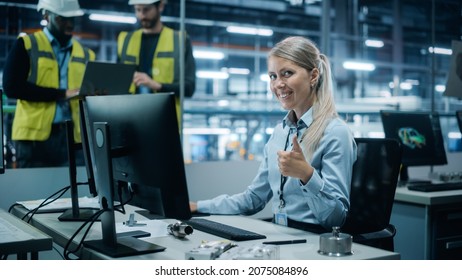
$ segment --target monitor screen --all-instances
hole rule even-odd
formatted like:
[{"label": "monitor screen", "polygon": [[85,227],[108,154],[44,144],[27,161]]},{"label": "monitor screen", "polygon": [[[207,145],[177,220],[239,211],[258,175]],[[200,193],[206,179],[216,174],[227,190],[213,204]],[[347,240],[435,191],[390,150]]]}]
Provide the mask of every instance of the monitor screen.
[{"label": "monitor screen", "polygon": [[[131,198],[130,204],[137,206],[164,217],[179,219],[183,220],[191,217],[182,149],[176,113],[174,94],[151,94],[102,96],[92,96],[86,97],[84,111],[87,118],[86,124],[107,123],[110,138],[112,174],[116,186],[125,185],[124,194],[128,191]],[[99,176],[96,168],[96,161],[102,161],[95,156],[96,139],[94,128],[87,127],[86,131],[89,135],[90,145],[95,177]],[[98,193],[100,187],[96,185]]]},{"label": "monitor screen", "polygon": [[[398,139],[402,144],[403,148],[402,165],[402,172],[407,166],[443,165],[447,164],[447,160],[439,117],[438,113],[422,112],[390,111],[381,111],[381,118],[386,139],[391,138]],[[403,176],[401,172],[401,180],[408,180],[407,175]]]},{"label": "monitor screen", "polygon": [[4,156],[5,152],[4,141],[5,139],[3,131],[3,118],[4,120],[3,113],[3,93],[1,89],[0,91],[0,138],[0,174],[3,174],[5,171],[5,161]]},{"label": "monitor screen", "polygon": [[82,83],[78,97],[97,94],[100,95],[107,95],[128,94],[130,86],[133,80],[133,76],[137,66],[133,64],[126,64],[95,61],[87,61]]}]

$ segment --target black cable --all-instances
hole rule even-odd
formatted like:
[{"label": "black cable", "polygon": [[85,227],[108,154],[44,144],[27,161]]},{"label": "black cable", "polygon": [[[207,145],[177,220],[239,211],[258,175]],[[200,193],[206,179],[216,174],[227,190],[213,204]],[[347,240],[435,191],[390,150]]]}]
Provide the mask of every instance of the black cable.
[{"label": "black cable", "polygon": [[18,206],[22,204],[19,203],[15,203],[11,205],[8,210],[8,213],[12,213],[11,212],[15,206]]},{"label": "black cable", "polygon": [[[91,227],[98,218],[105,210],[99,210],[80,226],[79,228],[68,241],[64,249],[64,255],[60,253],[58,249],[53,246],[53,249],[60,255],[62,259],[70,260],[69,254],[74,254],[82,247],[84,239],[85,239]],[[52,203],[63,196],[72,186],[67,186],[62,188],[43,200],[37,207],[28,211],[21,219],[25,221],[25,218],[29,216],[27,223],[31,221],[33,216],[37,213],[39,209],[47,205]],[[72,241],[76,236],[88,223],[90,223],[81,240],[78,245],[73,251],[69,251],[69,247]],[[14,203],[9,207],[8,211],[10,214],[12,210],[15,206],[22,205],[19,203]],[[123,204],[121,204],[122,208],[122,211],[118,209],[114,210],[125,214],[125,210],[123,208]],[[89,182],[78,182],[77,185],[84,185],[89,184]],[[8,258],[8,255],[1,255],[0,259],[4,260]],[[119,192],[120,197],[122,197],[120,187]],[[57,196],[54,198],[52,197]]]},{"label": "black cable", "polygon": [[[73,254],[76,255],[76,253],[83,245],[83,243],[91,228],[95,221],[97,221],[99,217],[100,216],[106,211],[110,211],[112,210],[105,209],[101,209],[94,214],[77,229],[71,237],[66,244],[64,248],[64,259],[67,260],[77,260],[81,258],[72,259],[69,254]],[[69,249],[70,246],[72,242],[77,235],[87,224],[89,224],[80,241],[78,245],[72,250]],[[120,212],[121,213],[125,213],[122,210],[114,208],[114,211]]]},{"label": "black cable", "polygon": [[[70,186],[67,186],[59,190],[44,200],[40,205],[26,213],[22,218],[23,221],[30,213],[31,215],[27,221],[29,223],[34,215],[43,207],[47,205],[52,203],[63,196],[70,188]],[[85,182],[78,182],[77,185],[83,185],[88,184]],[[47,201],[55,196],[55,195],[59,195],[57,197],[49,201]],[[15,204],[11,207],[10,208],[14,207]],[[61,193],[61,194],[58,193],[62,192]]]},{"label": "black cable", "polygon": [[[76,255],[76,253],[83,245],[83,243],[88,233],[95,221],[97,221],[104,211],[107,211],[107,209],[101,209],[91,216],[88,220],[83,223],[71,237],[65,245],[63,254],[61,254],[57,248],[53,247],[63,259],[68,260],[72,260],[70,254]],[[37,213],[39,209],[55,201],[61,197],[69,190],[71,186],[66,186],[45,199],[35,208],[28,211],[21,219],[23,220],[29,216],[27,222],[29,223],[32,219],[33,216]],[[126,204],[132,199],[130,197],[125,203],[123,200],[123,196],[122,187],[119,186],[118,190],[118,194],[121,199],[120,205],[114,205],[114,210],[123,214],[127,213],[126,212],[124,206]],[[69,248],[72,242],[80,231],[87,225],[88,226],[78,245],[72,251]],[[8,211],[11,212],[14,207],[22,204],[16,203],[11,205]],[[77,185],[82,185],[87,184],[90,182],[78,182]],[[56,199],[52,197],[57,196]],[[7,255],[4,257],[8,257]]]},{"label": "black cable", "polygon": [[[80,258],[72,259],[69,254],[73,254],[76,255],[76,253],[83,245],[83,243],[90,229],[96,220],[101,216],[103,212],[108,211],[104,209],[101,209],[94,214],[77,229],[71,237],[66,244],[64,248],[64,259],[67,260],[77,260]],[[72,250],[69,249],[70,246],[72,242],[79,232],[87,225],[89,225],[88,226],[81,239],[77,246]]]},{"label": "black cable", "polygon": [[65,259],[63,255],[58,248],[54,245],[53,246],[53,250],[57,252],[55,253],[58,253],[63,260]]},{"label": "black cable", "polygon": [[[67,186],[63,188],[54,193],[50,196],[43,200],[41,204],[40,202],[40,205],[33,209],[27,212],[27,213],[20,219],[25,220],[25,218],[29,216],[28,220],[27,218],[27,223],[29,223],[34,215],[36,214],[39,209],[55,201],[64,195],[70,188],[70,186]],[[52,199],[56,194],[57,196],[57,197],[53,199]]]},{"label": "black cable", "polygon": [[121,209],[121,211],[118,211],[124,214],[126,213],[124,206],[124,205],[129,202],[127,201],[128,202],[123,202],[123,198],[122,187],[121,185],[118,185],[118,196],[120,199],[120,204],[118,205],[114,205],[114,209],[116,209],[120,207]]}]

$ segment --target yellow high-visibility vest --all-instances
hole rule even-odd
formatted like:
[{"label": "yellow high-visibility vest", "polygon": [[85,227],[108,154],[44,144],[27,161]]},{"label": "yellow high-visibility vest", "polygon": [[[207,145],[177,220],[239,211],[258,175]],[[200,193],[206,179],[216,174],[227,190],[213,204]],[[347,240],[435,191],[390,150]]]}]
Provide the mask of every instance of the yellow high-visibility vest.
[{"label": "yellow high-visibility vest", "polygon": [[[175,70],[175,60],[179,58],[179,32],[165,26],[164,26],[160,34],[157,46],[155,50],[152,65],[152,78],[159,83],[173,83]],[[142,33],[141,29],[131,32],[121,32],[118,37],[118,54],[121,63],[139,65]],[[180,118],[181,114],[180,109],[180,102],[179,98],[176,98],[176,109],[178,122],[180,122]],[[136,88],[133,83],[130,88],[130,93],[135,93]]]},{"label": "yellow high-visibility vest", "polygon": [[[43,141],[49,138],[57,105],[55,101],[47,102],[39,102],[23,100],[17,100],[15,115],[12,126],[12,140],[32,140]],[[46,35],[43,31],[39,31],[30,35],[22,37],[24,41],[24,45],[29,55],[31,64],[28,79],[28,81],[42,87],[59,88],[59,67],[51,45]],[[95,53],[91,50],[82,46],[78,41],[72,39],[72,50],[69,61],[68,68],[68,89],[75,89],[80,88],[87,60],[95,60]],[[71,114],[74,125],[74,141],[77,143],[81,142],[79,108],[78,99],[70,101]]]}]

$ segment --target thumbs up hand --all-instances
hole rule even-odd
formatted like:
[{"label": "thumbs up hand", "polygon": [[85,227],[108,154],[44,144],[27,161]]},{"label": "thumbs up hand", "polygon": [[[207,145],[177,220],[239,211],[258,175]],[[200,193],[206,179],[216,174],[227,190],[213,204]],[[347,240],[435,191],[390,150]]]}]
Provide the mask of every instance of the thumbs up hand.
[{"label": "thumbs up hand", "polygon": [[292,146],[293,144],[292,152],[294,152],[302,155],[304,160],[305,160],[302,149],[299,143],[298,142],[297,136],[295,135],[292,139]]},{"label": "thumbs up hand", "polygon": [[301,147],[298,141],[297,136],[294,136],[292,140],[293,147],[292,151],[278,151],[278,164],[280,171],[283,176],[288,176],[300,179],[305,184],[311,177],[313,173],[313,168],[306,160]]}]

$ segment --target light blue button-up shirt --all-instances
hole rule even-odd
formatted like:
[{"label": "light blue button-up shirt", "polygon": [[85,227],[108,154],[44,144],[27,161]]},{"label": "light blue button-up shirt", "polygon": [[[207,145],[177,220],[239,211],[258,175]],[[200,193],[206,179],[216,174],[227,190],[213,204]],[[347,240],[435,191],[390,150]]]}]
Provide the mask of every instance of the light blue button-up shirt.
[{"label": "light blue button-up shirt", "polygon": [[[283,189],[283,195],[286,204],[284,208],[288,218],[296,221],[321,225],[327,228],[343,225],[349,209],[349,196],[353,165],[356,159],[357,152],[353,134],[343,120],[336,118],[328,124],[316,150],[313,155],[310,163],[314,169],[314,173],[308,182],[304,186],[298,178],[288,177]],[[233,195],[221,195],[213,199],[197,201],[198,212],[217,214],[239,214],[250,215],[261,211],[270,200],[273,206],[273,213],[277,213],[280,202],[278,192],[280,190],[281,176],[278,165],[277,152],[285,148],[288,135],[291,140],[294,133],[298,133],[299,138],[312,123],[312,108],[301,117],[297,124],[291,123],[288,113],[281,124],[277,125],[264,150],[264,156],[256,176],[252,182],[244,192]],[[287,150],[291,150],[290,144]]]}]

